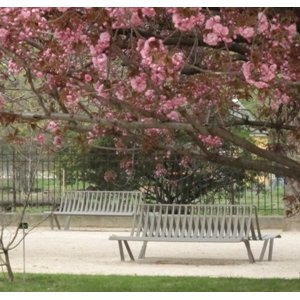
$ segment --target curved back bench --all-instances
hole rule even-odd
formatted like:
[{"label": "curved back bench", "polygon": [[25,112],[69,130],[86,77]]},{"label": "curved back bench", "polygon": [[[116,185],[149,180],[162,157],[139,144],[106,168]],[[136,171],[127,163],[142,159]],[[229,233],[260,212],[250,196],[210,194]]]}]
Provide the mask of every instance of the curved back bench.
[{"label": "curved back bench", "polygon": [[270,241],[268,260],[272,260],[273,240],[280,235],[262,235],[259,225],[256,207],[251,205],[183,205],[145,204],[140,204],[135,214],[132,228],[129,237],[112,235],[109,240],[118,240],[121,260],[124,260],[124,254],[122,244],[122,240],[132,261],[134,258],[127,241],[144,241],[143,245],[138,258],[145,258],[146,247],[148,242],[202,242],[231,243],[242,242],[245,244],[250,262],[255,262],[250,246],[250,241],[264,241],[263,247],[259,259],[263,259],[268,242]]},{"label": "curved back bench", "polygon": [[54,219],[58,228],[61,229],[57,216],[66,216],[64,229],[69,229],[71,216],[133,216],[138,205],[143,199],[143,193],[138,191],[66,191],[61,196],[58,209],[50,213],[51,215],[51,227],[53,230],[53,219]]}]

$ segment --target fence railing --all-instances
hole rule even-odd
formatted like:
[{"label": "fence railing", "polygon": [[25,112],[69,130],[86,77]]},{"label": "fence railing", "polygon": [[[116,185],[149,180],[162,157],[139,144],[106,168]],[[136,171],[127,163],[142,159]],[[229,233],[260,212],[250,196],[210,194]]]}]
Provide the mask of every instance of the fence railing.
[{"label": "fence railing", "polygon": [[[29,206],[48,206],[53,204],[53,197],[58,200],[63,190],[85,190],[90,189],[90,182],[84,178],[84,170],[78,170],[69,174],[67,168],[61,162],[60,156],[47,153],[39,153],[36,151],[25,153],[20,153],[13,149],[7,150],[0,149],[0,210],[10,210],[23,205],[27,195],[29,196],[28,200]],[[246,182],[245,186],[237,188],[233,185],[232,189],[220,190],[213,192],[209,192],[195,200],[203,203],[228,203],[253,204],[257,206],[260,213],[268,215],[282,215],[284,210],[284,205],[283,198],[285,194],[285,184],[283,178],[277,178],[270,174],[259,175],[259,179],[254,182]],[[109,164],[109,157],[103,157],[103,163]],[[72,159],[72,155],[70,155],[70,164]]]}]

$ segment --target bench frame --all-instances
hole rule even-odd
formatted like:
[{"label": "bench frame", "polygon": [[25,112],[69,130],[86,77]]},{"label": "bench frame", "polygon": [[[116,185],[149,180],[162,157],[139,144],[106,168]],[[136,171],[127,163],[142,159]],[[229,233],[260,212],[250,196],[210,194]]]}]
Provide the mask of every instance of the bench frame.
[{"label": "bench frame", "polygon": [[250,246],[250,241],[264,241],[259,258],[259,262],[263,260],[268,245],[269,243],[268,261],[272,261],[274,239],[280,237],[280,235],[261,234],[256,207],[252,205],[183,205],[145,204],[141,203],[138,208],[134,216],[133,224],[131,231],[130,236],[120,236],[112,235],[109,239],[118,241],[121,261],[125,260],[122,242],[123,242],[130,258],[134,262],[134,257],[127,241],[142,241],[143,244],[138,257],[140,259],[145,258],[145,255],[148,242],[209,242],[234,243],[243,242],[247,251],[249,262],[254,263],[255,259]]},{"label": "bench frame", "polygon": [[44,212],[50,215],[50,224],[52,229],[54,229],[54,220],[58,229],[62,229],[57,216],[65,216],[64,226],[64,230],[68,230],[70,227],[71,216],[133,216],[139,203],[143,202],[143,193],[138,191],[65,191],[61,196],[58,208],[51,212]]}]

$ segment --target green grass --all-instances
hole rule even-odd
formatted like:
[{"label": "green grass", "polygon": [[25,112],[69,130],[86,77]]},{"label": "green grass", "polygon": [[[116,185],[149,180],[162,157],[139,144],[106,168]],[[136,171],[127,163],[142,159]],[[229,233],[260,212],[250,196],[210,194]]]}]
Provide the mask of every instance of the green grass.
[{"label": "green grass", "polygon": [[95,275],[41,274],[26,274],[24,279],[22,274],[16,274],[16,278],[14,282],[8,282],[4,277],[0,277],[0,291],[3,292],[300,292],[300,279],[260,279],[238,278],[221,278],[199,277],[178,277],[156,276],[123,276],[113,275],[109,276]]}]

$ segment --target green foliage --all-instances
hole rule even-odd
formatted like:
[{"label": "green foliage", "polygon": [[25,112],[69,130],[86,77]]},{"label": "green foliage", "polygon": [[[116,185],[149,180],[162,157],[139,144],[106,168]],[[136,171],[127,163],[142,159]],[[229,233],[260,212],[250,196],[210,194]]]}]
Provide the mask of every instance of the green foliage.
[{"label": "green foliage", "polygon": [[300,292],[300,283],[299,279],[264,279],[238,278],[221,278],[199,277],[178,277],[156,276],[126,276],[112,275],[108,276],[98,275],[81,275],[59,274],[26,274],[25,281],[22,274],[16,274],[16,278],[14,282],[10,283],[5,280],[0,278],[0,291],[5,292]]}]

